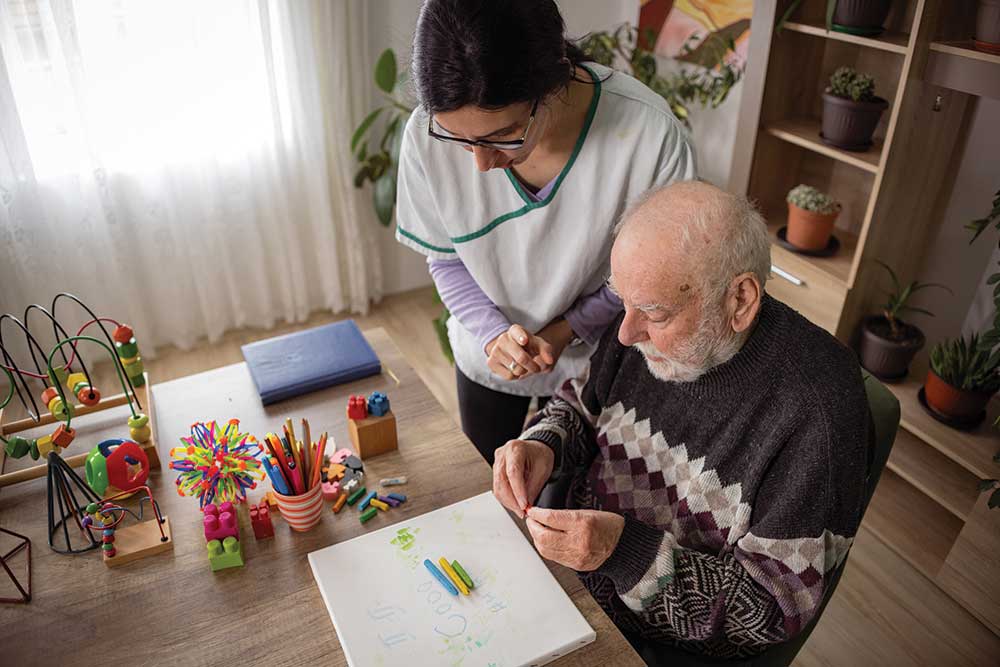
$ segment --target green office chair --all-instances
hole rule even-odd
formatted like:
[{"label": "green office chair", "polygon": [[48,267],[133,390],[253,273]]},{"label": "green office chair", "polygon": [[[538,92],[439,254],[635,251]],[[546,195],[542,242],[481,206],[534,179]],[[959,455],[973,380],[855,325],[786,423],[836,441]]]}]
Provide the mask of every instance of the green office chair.
[{"label": "green office chair", "polygon": [[[661,645],[655,647],[655,652],[644,646],[634,646],[648,664],[669,667],[706,667],[710,665],[729,665],[733,667],[786,667],[790,665],[814,629],[837,586],[846,564],[846,559],[833,574],[824,599],[817,613],[806,627],[790,641],[772,647],[752,658],[741,660],[722,660],[698,656],[683,650]],[[871,415],[870,434],[870,457],[862,515],[870,502],[890,453],[900,421],[900,408],[898,400],[884,385],[866,371],[862,371]]]}]

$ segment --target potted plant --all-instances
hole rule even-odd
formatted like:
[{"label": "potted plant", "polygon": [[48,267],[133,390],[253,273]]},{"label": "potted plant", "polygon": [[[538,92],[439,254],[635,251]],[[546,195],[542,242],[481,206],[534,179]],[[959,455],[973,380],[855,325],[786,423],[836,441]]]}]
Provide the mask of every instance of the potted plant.
[{"label": "potted plant", "polygon": [[788,243],[803,250],[814,251],[825,249],[829,242],[835,222],[842,208],[833,198],[811,186],[801,184],[789,191],[786,198],[788,209],[788,221],[786,233],[786,239]]},{"label": "potted plant", "polygon": [[880,315],[867,317],[863,324],[860,346],[861,365],[881,380],[891,382],[906,377],[910,362],[925,343],[925,336],[919,328],[902,320],[899,315],[906,312],[921,313],[930,316],[934,314],[925,309],[909,305],[910,300],[916,292],[931,287],[938,287],[948,290],[944,285],[914,281],[903,287],[892,268],[883,262],[876,260],[888,273],[892,282],[892,289],[887,292],[888,297]]},{"label": "potted plant", "polygon": [[983,412],[988,401],[1000,387],[1000,362],[981,348],[978,334],[972,334],[967,341],[963,336],[952,341],[945,340],[933,347],[930,357],[930,369],[924,386],[925,400],[931,409],[947,418],[973,423]]},{"label": "potted plant", "polygon": [[1000,54],[1000,0],[978,0],[974,45],[977,50],[993,54]]},{"label": "potted plant", "polygon": [[[831,30],[859,35],[870,36],[881,34],[884,30],[883,25],[891,7],[891,0],[827,0],[825,13],[827,30]],[[802,0],[794,0],[778,21],[779,30],[790,16],[801,4]]]},{"label": "potted plant", "polygon": [[870,75],[857,73],[853,68],[844,66],[837,69],[831,77],[829,86],[823,94],[823,105],[821,138],[827,144],[850,151],[866,151],[872,144],[872,136],[883,112],[889,106],[887,101],[874,95],[874,79]]}]

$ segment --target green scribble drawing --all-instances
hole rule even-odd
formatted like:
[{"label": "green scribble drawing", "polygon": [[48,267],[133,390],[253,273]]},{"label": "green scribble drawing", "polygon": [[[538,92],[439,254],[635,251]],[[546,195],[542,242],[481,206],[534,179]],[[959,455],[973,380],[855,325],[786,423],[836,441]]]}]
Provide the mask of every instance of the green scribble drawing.
[{"label": "green scribble drawing", "polygon": [[397,530],[396,536],[391,540],[391,544],[395,545],[401,550],[406,551],[412,548],[416,542],[416,535],[419,531],[419,529],[415,529],[411,532],[409,528],[404,527]]},{"label": "green scribble drawing", "polygon": [[461,510],[454,510],[451,516],[451,520],[455,522],[455,523],[459,523],[463,520],[464,516],[464,512]]}]

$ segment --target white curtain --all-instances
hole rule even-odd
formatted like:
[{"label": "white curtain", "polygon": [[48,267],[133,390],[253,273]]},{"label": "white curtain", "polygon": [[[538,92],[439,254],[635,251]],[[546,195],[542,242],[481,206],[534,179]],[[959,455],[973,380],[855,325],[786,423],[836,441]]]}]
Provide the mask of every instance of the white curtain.
[{"label": "white curtain", "polygon": [[29,302],[47,304],[58,291],[73,291],[100,313],[133,323],[146,351],[165,342],[187,348],[206,335],[211,341],[235,326],[271,327],[277,320],[300,321],[316,309],[363,311],[381,296],[381,268],[369,195],[354,189],[350,136],[371,96],[365,0],[275,0],[0,0],[0,311],[20,313]]}]

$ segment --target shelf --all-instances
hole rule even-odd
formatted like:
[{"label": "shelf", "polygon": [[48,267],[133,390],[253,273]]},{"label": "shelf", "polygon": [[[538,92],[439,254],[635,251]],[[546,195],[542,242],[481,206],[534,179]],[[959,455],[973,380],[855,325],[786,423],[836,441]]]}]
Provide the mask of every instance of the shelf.
[{"label": "shelf", "polygon": [[846,151],[823,143],[819,136],[821,127],[819,120],[807,119],[792,119],[782,121],[769,125],[764,128],[767,133],[782,140],[874,174],[878,172],[882,145],[881,140],[876,139],[874,147],[864,152],[856,152]]},{"label": "shelf", "polygon": [[875,493],[864,517],[863,524],[882,540],[885,544],[927,577],[933,580],[941,569],[962,527],[962,522],[887,468],[882,474]]},{"label": "shelf", "polygon": [[1000,473],[1000,465],[992,461],[992,457],[1000,448],[1000,433],[991,426],[1000,411],[1000,405],[994,400],[987,411],[987,419],[974,431],[959,431],[946,426],[926,413],[918,401],[917,394],[922,385],[921,380],[911,377],[902,382],[886,385],[899,400],[901,408],[901,426],[971,473],[979,478],[997,478]]},{"label": "shelf", "polygon": [[772,241],[772,261],[780,266],[788,264],[787,259],[804,262],[817,270],[822,272],[847,287],[852,266],[854,254],[858,241],[858,236],[842,229],[834,229],[834,235],[841,241],[841,247],[836,255],[829,257],[815,257],[793,252],[779,245],[776,240],[776,232],[788,223],[785,215],[768,224],[768,228]]},{"label": "shelf", "polygon": [[850,43],[900,54],[906,54],[909,39],[909,35],[904,33],[885,32],[878,36],[872,37],[858,36],[833,30],[827,31],[825,26],[792,22],[786,22],[783,29],[792,31],[839,41]]},{"label": "shelf", "polygon": [[967,40],[965,41],[956,41],[932,42],[928,48],[932,51],[954,55],[994,64],[1000,66],[1000,55],[992,54],[981,51],[975,49],[972,41]]},{"label": "shelf", "polygon": [[950,461],[935,449],[904,429],[899,429],[887,464],[888,468],[963,521],[967,520],[978,497],[977,485],[978,478],[954,462]]}]

